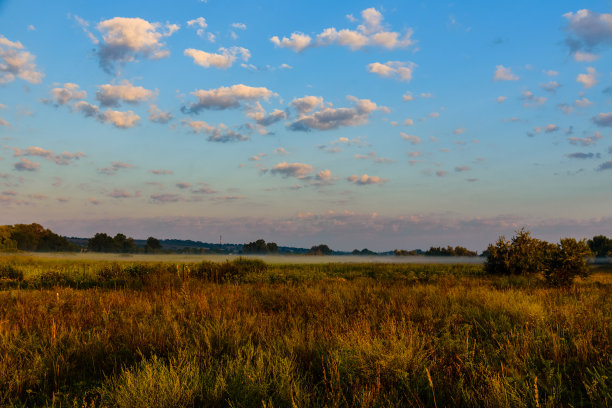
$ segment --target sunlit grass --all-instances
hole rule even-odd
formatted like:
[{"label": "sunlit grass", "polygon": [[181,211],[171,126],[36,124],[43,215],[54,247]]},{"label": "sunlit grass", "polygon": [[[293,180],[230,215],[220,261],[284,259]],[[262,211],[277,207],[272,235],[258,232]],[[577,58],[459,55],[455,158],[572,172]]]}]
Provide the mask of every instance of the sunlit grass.
[{"label": "sunlit grass", "polygon": [[335,406],[339,407],[508,406],[611,406],[612,351],[612,274],[603,268],[566,291],[548,288],[538,278],[494,277],[483,275],[481,265],[337,264],[268,265],[249,261],[219,264],[197,263],[125,262],[24,257],[1,257],[0,262],[24,273],[22,278],[0,277],[0,406],[272,406],[276,407]]}]

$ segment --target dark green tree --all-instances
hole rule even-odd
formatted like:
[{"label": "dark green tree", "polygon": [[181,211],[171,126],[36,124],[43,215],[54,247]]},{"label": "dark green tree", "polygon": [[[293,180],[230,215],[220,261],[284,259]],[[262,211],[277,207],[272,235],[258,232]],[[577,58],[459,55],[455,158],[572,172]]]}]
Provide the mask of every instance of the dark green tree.
[{"label": "dark green tree", "polygon": [[94,252],[114,252],[114,243],[113,238],[105,233],[96,233],[94,237],[89,239],[87,249]]},{"label": "dark green tree", "polygon": [[148,253],[156,253],[161,251],[162,247],[162,246],[159,240],[153,237],[149,237],[147,240],[145,247],[145,252]]},{"label": "dark green tree", "polygon": [[598,235],[587,241],[589,247],[596,257],[608,257],[612,256],[612,239],[606,237],[602,235]]},{"label": "dark green tree", "polygon": [[311,248],[307,254],[312,255],[328,255],[332,254],[333,251],[328,247],[328,245],[323,244],[315,246],[311,247]]}]

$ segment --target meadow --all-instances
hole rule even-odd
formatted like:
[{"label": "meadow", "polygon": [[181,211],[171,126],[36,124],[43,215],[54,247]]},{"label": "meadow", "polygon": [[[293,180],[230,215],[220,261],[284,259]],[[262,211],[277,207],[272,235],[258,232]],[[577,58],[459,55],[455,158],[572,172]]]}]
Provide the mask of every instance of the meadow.
[{"label": "meadow", "polygon": [[241,258],[230,261],[150,258],[92,259],[76,256],[0,255],[0,406],[98,407],[534,407],[612,406],[612,271],[608,265],[593,266],[593,274],[568,289],[549,288],[539,277],[485,275],[482,264],[347,263],[283,263]]}]

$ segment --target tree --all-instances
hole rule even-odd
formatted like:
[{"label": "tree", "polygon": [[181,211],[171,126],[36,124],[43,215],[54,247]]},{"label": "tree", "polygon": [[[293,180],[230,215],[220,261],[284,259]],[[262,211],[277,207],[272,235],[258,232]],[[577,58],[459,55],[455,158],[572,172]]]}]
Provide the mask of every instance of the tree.
[{"label": "tree", "polygon": [[532,274],[544,271],[544,260],[550,249],[550,244],[531,237],[531,233],[524,228],[516,231],[511,241],[507,241],[503,236],[499,237],[495,245],[490,244],[486,251],[487,257],[485,268],[488,273],[495,274],[509,275],[518,274]]},{"label": "tree", "polygon": [[105,233],[96,233],[94,237],[89,239],[87,247],[89,251],[98,252],[112,252],[114,249],[114,243],[113,238]]},{"label": "tree", "polygon": [[145,252],[148,253],[156,253],[162,250],[162,246],[159,240],[153,237],[149,237],[146,242],[145,247]]},{"label": "tree", "polygon": [[561,239],[559,244],[553,244],[533,238],[528,231],[523,228],[518,231],[511,241],[507,241],[503,236],[499,238],[495,245],[490,244],[486,252],[487,260],[484,267],[488,273],[505,275],[518,274],[528,275],[537,273],[541,273],[549,285],[559,287],[566,287],[572,284],[576,276],[585,277],[590,273],[586,258],[592,254],[585,240],[579,241],[573,238],[567,238]]},{"label": "tree", "polygon": [[605,237],[607,236],[599,235],[592,238],[593,239],[586,241],[589,247],[596,257],[608,257],[612,256],[612,239]]},{"label": "tree", "polygon": [[242,253],[274,253],[278,252],[278,246],[276,243],[270,242],[266,244],[265,240],[261,239],[257,239],[259,240],[252,242],[243,244]]},{"label": "tree", "polygon": [[544,277],[549,285],[559,287],[569,287],[577,276],[583,277],[587,277],[590,272],[586,258],[592,255],[591,251],[585,240],[578,241],[573,238],[565,238],[560,240],[560,243],[552,248],[545,262],[546,267],[544,271]]},{"label": "tree", "polygon": [[333,251],[326,245],[324,244],[323,244],[315,246],[311,247],[311,248],[307,254],[312,255],[328,255],[332,254]]}]

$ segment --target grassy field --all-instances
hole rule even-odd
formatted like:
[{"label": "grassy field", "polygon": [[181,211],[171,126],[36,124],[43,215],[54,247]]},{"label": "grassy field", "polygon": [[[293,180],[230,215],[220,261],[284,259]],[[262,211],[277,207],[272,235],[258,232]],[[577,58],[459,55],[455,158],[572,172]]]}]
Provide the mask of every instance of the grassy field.
[{"label": "grassy field", "polygon": [[230,262],[148,262],[144,259],[102,260],[98,259],[0,256],[0,406],[125,407],[325,407],[565,407],[612,406],[612,271],[599,267],[569,290],[551,289],[537,278],[485,276],[481,265],[379,264],[322,263],[310,264],[284,264],[240,259]]}]

